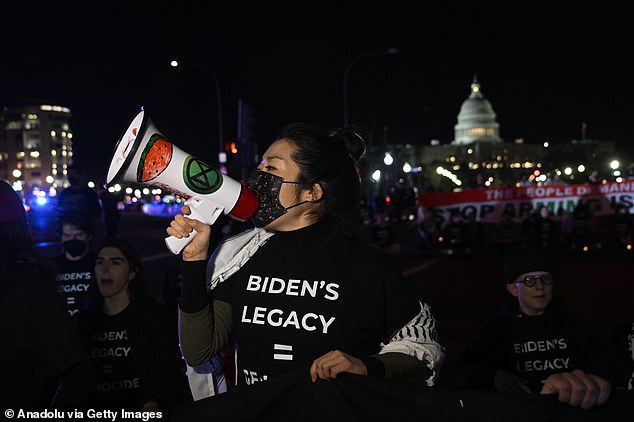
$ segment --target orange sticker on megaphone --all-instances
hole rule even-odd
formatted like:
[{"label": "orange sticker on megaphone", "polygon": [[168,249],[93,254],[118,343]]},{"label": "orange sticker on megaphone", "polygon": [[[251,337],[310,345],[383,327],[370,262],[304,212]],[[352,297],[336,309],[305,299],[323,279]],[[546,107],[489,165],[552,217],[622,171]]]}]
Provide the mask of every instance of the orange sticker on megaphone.
[{"label": "orange sticker on megaphone", "polygon": [[137,170],[137,181],[143,183],[147,182],[155,178],[163,172],[168,166],[172,157],[173,148],[171,143],[165,139],[159,134],[152,135],[143,152],[140,159]]}]

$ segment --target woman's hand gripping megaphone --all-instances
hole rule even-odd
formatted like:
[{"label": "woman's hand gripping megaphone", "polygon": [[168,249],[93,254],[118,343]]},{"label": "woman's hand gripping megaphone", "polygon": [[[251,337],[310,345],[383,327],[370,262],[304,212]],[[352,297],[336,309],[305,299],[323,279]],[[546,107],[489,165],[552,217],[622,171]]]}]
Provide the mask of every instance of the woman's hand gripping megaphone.
[{"label": "woman's hand gripping megaphone", "polygon": [[170,224],[166,231],[169,236],[165,240],[170,251],[176,254],[183,252],[183,260],[191,261],[196,260],[206,260],[208,257],[208,249],[210,240],[211,230],[210,226],[222,212],[223,208],[218,208],[212,213],[210,222],[197,211],[198,207],[201,203],[195,198],[190,198],[182,208],[180,214],[177,214]]}]

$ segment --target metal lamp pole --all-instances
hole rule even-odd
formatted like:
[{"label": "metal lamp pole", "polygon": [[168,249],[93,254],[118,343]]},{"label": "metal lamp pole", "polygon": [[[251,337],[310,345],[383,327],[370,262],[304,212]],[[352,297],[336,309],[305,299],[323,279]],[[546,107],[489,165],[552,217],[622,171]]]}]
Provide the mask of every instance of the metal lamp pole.
[{"label": "metal lamp pole", "polygon": [[218,121],[218,135],[219,161],[220,159],[220,155],[223,151],[224,147],[223,140],[223,127],[221,95],[220,85],[217,77],[215,73],[208,67],[204,65],[196,63],[180,63],[176,60],[172,60],[169,64],[173,67],[177,67],[180,65],[186,66],[197,67],[202,69],[206,71],[211,77],[215,86],[216,92],[217,107]]},{"label": "metal lamp pole", "polygon": [[352,58],[348,64],[345,71],[343,82],[343,114],[344,126],[348,126],[348,84],[349,74],[352,67],[356,62],[363,58],[373,57],[383,55],[392,55],[398,53],[398,49],[394,48],[389,49],[384,51],[361,53]]}]

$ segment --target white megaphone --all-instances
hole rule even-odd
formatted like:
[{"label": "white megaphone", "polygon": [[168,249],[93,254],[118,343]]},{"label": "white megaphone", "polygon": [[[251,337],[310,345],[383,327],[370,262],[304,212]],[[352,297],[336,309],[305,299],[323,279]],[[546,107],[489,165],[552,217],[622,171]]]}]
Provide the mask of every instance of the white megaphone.
[{"label": "white megaphone", "polygon": [[[255,214],[259,205],[259,198],[254,192],[239,182],[181,150],[168,141],[155,127],[145,112],[141,111],[135,117],[123,135],[116,144],[106,179],[107,184],[126,182],[145,184],[162,188],[186,199],[186,203],[191,209],[190,217],[212,225],[222,212],[237,220],[245,221]],[[177,254],[191,241],[195,232],[181,239],[169,235],[165,240],[170,251]]]}]

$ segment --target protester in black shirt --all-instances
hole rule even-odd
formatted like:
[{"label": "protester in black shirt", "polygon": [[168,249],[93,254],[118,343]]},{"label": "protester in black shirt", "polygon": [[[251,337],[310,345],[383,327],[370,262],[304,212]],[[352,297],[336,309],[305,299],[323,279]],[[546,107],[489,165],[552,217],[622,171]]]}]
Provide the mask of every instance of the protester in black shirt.
[{"label": "protester in black shirt", "polygon": [[614,340],[615,342],[620,361],[624,369],[626,377],[626,381],[623,387],[634,392],[634,321],[630,321],[618,324],[615,328]]},{"label": "protester in black shirt", "polygon": [[[293,124],[267,149],[257,170],[246,184],[259,195],[261,204],[252,220],[256,227],[221,243],[209,261],[208,276],[205,281],[210,226],[186,217],[187,207],[172,222],[166,233],[182,239],[195,229],[197,233],[183,251],[183,277],[182,296],[179,302],[181,347],[185,358],[191,366],[204,364],[214,357],[234,335],[236,341],[239,384],[248,385],[298,370],[305,370],[312,380],[332,380],[344,373],[393,379],[417,376],[428,385],[434,385],[444,358],[444,350],[438,343],[435,320],[428,305],[420,301],[411,291],[399,270],[387,255],[357,237],[350,223],[356,217],[360,194],[360,183],[357,164],[364,150],[363,140],[349,127],[328,133],[308,124]],[[213,297],[210,305],[207,288]]]},{"label": "protester in black shirt", "polygon": [[83,339],[89,350],[95,369],[95,382],[91,392],[90,405],[97,409],[125,409],[133,411],[160,411],[185,402],[189,399],[185,375],[182,370],[175,319],[169,310],[158,305],[145,291],[141,259],[133,245],[124,239],[114,238],[106,240],[97,253],[95,268],[98,292],[91,300],[87,308],[77,313],[77,320]]},{"label": "protester in black shirt", "polygon": [[37,250],[30,234],[23,205],[19,197],[9,184],[0,180],[0,409],[42,409],[47,408],[70,409],[83,408],[92,378],[92,370],[86,349],[82,343],[78,332],[62,301],[53,288],[53,273],[42,264],[43,260]]},{"label": "protester in black shirt", "polygon": [[541,248],[528,244],[514,247],[507,251],[505,262],[506,289],[511,295],[498,314],[483,325],[470,347],[459,355],[456,367],[456,378],[459,386],[467,388],[497,389],[502,392],[525,393],[557,393],[561,402],[587,409],[605,404],[609,397],[613,386],[622,384],[622,370],[616,362],[616,351],[599,331],[590,324],[581,320],[570,312],[561,298],[553,296],[554,279],[551,273],[551,266]]},{"label": "protester in black shirt", "polygon": [[63,252],[53,257],[52,261],[56,280],[55,287],[59,294],[64,298],[69,315],[73,316],[84,306],[91,290],[95,289],[94,273],[95,255],[90,246],[94,231],[94,226],[92,222],[79,214],[65,214],[58,223],[58,233],[63,246]]},{"label": "protester in black shirt", "polygon": [[96,191],[88,186],[83,179],[83,170],[81,166],[74,164],[67,168],[67,177],[70,185],[59,193],[57,201],[56,214],[58,221],[65,215],[80,215],[91,221],[95,228],[95,234],[91,246],[97,248],[106,237],[103,207]]},{"label": "protester in black shirt", "polygon": [[396,233],[394,228],[388,220],[387,213],[380,211],[375,215],[375,222],[371,228],[370,237],[371,243],[379,248],[384,252],[388,254],[397,254],[400,250],[400,244],[396,240]]},{"label": "protester in black shirt", "polygon": [[502,213],[499,221],[495,225],[493,236],[494,251],[498,255],[503,257],[507,250],[521,243],[523,238],[520,224],[516,223],[513,219],[513,213],[507,210]]},{"label": "protester in black shirt", "polygon": [[106,238],[117,237],[119,229],[119,223],[121,218],[121,214],[118,207],[117,197],[110,192],[105,185],[105,183],[101,183],[96,186],[96,192],[100,200],[103,209]]}]

